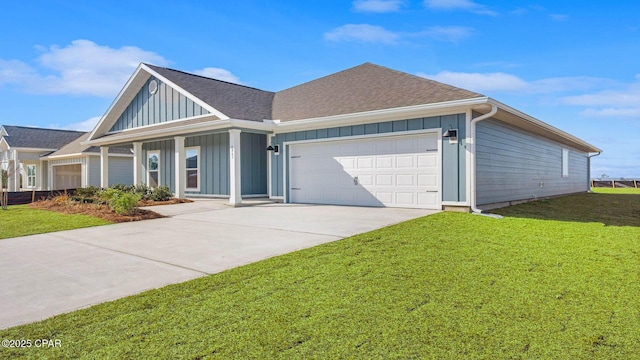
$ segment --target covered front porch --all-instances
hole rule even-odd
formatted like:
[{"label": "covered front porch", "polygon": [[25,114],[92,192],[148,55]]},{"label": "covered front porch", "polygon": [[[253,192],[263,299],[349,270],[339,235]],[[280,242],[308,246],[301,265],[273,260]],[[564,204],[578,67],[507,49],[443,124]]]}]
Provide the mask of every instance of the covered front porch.
[{"label": "covered front porch", "polygon": [[133,159],[133,184],[145,184],[152,187],[167,186],[177,198],[195,197],[222,198],[228,199],[229,204],[235,206],[242,204],[244,198],[268,197],[268,178],[267,169],[267,132],[235,128],[181,134],[169,137],[145,137],[126,143],[100,146],[100,185],[104,188],[114,184],[109,184],[109,163],[108,152],[109,146],[132,145]]}]

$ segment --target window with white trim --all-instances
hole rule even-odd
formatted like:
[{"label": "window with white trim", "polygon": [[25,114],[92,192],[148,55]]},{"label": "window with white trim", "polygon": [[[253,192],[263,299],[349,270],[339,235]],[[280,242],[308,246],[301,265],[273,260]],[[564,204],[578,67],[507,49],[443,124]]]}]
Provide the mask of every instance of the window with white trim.
[{"label": "window with white trim", "polygon": [[199,191],[200,179],[200,174],[199,170],[200,164],[200,147],[190,147],[185,149],[186,159],[186,190]]},{"label": "window with white trim", "polygon": [[148,151],[147,154],[147,185],[154,188],[160,186],[160,152],[156,151]]},{"label": "window with white trim", "polygon": [[35,188],[36,186],[36,165],[34,164],[29,164],[31,165],[27,165],[27,187],[30,188]]},{"label": "window with white trim", "polygon": [[569,149],[563,148],[562,151],[562,177],[568,177],[569,175]]}]

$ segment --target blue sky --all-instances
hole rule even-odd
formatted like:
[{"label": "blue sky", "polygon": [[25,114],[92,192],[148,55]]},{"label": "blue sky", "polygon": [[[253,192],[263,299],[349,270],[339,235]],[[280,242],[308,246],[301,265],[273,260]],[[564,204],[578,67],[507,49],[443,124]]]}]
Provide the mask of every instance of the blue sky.
[{"label": "blue sky", "polygon": [[291,1],[157,1],[152,2],[122,1],[17,1],[3,4],[0,21],[0,124],[90,130],[113,100],[140,61],[214,77],[275,92],[367,61],[480,92],[581,138],[605,151],[591,163],[593,176],[640,177],[640,48],[640,2],[625,2],[421,0]]}]

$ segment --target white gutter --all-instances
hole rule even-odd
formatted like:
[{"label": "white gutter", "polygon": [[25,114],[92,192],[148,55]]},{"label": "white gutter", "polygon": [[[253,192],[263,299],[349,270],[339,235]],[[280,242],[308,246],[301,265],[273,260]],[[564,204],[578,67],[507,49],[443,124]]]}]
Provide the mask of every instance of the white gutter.
[{"label": "white gutter", "polygon": [[483,210],[477,209],[476,186],[476,124],[479,122],[490,118],[496,114],[498,110],[498,105],[491,103],[492,108],[490,112],[486,114],[471,119],[469,129],[469,138],[471,141],[471,147],[470,156],[471,154],[470,169],[471,174],[470,178],[471,182],[470,187],[471,192],[470,197],[470,207],[473,213],[481,214]]}]

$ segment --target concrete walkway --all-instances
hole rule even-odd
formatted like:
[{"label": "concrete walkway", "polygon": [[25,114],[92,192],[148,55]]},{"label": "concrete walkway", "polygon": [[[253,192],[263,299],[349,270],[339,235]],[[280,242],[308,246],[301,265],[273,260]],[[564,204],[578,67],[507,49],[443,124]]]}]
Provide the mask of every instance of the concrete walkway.
[{"label": "concrete walkway", "polygon": [[171,284],[181,282],[278,255],[328,242],[414,218],[434,213],[427,210],[283,204],[267,204],[235,208],[228,207],[221,200],[199,200],[193,203],[153,207],[152,210],[170,216],[167,218],[81,229],[0,240],[0,272],[2,276],[0,290],[0,329],[40,320],[59,314]]}]

